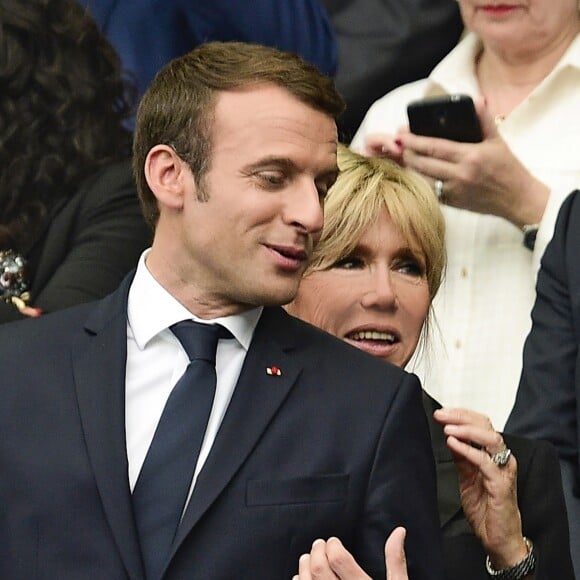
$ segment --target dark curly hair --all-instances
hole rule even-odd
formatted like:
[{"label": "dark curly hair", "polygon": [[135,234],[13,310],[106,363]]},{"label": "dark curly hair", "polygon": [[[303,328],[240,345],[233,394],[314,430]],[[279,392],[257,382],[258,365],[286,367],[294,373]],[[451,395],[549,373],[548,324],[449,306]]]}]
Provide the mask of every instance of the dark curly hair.
[{"label": "dark curly hair", "polygon": [[0,248],[24,251],[37,234],[50,210],[58,200],[73,195],[82,181],[104,164],[129,157],[131,136],[122,123],[130,114],[134,91],[123,78],[119,57],[100,31],[90,15],[74,0],[0,0]]}]

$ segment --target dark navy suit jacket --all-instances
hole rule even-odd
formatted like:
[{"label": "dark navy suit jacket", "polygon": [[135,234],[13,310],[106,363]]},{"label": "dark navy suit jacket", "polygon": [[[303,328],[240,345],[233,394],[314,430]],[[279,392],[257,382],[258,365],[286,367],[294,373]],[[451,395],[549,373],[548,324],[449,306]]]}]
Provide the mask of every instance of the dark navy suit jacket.
[{"label": "dark navy suit jacket", "polygon": [[[383,546],[386,537],[397,524],[408,527],[406,546],[412,580],[438,580],[443,578],[442,550],[436,504],[434,464],[418,379],[291,317],[280,308],[266,308],[259,322],[234,393],[181,525],[163,578],[170,580],[286,579],[296,573],[298,559],[317,537],[339,536],[373,578],[385,578]],[[132,509],[125,437],[126,302],[130,280],[126,280],[118,291],[101,301],[0,327],[1,404],[0,409],[0,579],[29,580],[36,578],[94,580],[143,580],[142,562]],[[280,367],[281,376],[266,374],[267,366]]]},{"label": "dark navy suit jacket", "polygon": [[580,408],[580,191],[575,191],[567,198],[560,210],[553,237],[543,256],[537,282],[537,296],[532,312],[532,329],[526,340],[523,355],[523,369],[514,407],[506,425],[506,430],[528,436],[550,441],[556,448],[561,459],[575,464],[577,469],[577,494],[580,499],[580,469],[578,465]]},{"label": "dark navy suit jacket", "polygon": [[140,96],[160,68],[171,60],[188,52],[201,43],[212,40],[253,42],[296,52],[306,60],[316,65],[323,72],[332,76],[336,69],[337,52],[333,29],[321,0],[80,0],[87,7],[121,57],[124,68],[134,75]]}]

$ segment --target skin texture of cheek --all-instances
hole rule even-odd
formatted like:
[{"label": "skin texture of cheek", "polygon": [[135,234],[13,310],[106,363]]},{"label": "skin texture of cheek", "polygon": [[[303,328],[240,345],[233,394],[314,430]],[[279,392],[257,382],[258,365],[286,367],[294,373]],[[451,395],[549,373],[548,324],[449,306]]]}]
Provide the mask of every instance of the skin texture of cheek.
[{"label": "skin texture of cheek", "polygon": [[337,335],[338,321],[341,315],[347,308],[344,298],[343,290],[340,285],[325,281],[323,273],[314,273],[302,279],[298,292],[294,301],[287,306],[289,313],[310,323],[332,334]]}]

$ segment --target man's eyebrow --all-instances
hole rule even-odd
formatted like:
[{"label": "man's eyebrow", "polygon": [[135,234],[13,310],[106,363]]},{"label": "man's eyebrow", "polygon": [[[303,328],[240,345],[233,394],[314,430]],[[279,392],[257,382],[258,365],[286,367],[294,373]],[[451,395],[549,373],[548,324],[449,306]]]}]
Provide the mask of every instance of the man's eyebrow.
[{"label": "man's eyebrow", "polygon": [[261,169],[268,167],[274,167],[281,168],[289,170],[296,170],[296,165],[291,159],[284,157],[268,156],[257,161],[247,166],[246,167],[246,171],[253,171]]},{"label": "man's eyebrow", "polygon": [[[270,167],[274,167],[284,169],[288,171],[293,171],[297,170],[297,164],[291,159],[286,157],[268,156],[246,166],[245,171],[250,172]],[[317,175],[317,179],[330,179],[334,182],[337,178],[339,173],[338,165],[331,168],[329,168]]]}]

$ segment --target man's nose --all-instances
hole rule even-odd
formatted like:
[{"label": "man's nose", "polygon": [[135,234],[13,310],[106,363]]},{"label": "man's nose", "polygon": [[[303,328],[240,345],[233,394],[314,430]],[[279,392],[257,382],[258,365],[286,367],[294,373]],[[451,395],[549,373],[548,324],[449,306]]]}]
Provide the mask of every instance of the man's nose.
[{"label": "man's nose", "polygon": [[314,235],[321,231],[324,223],[322,198],[319,193],[315,184],[311,182],[306,181],[298,184],[296,190],[290,195],[285,208],[285,222],[295,226],[309,234]]}]

